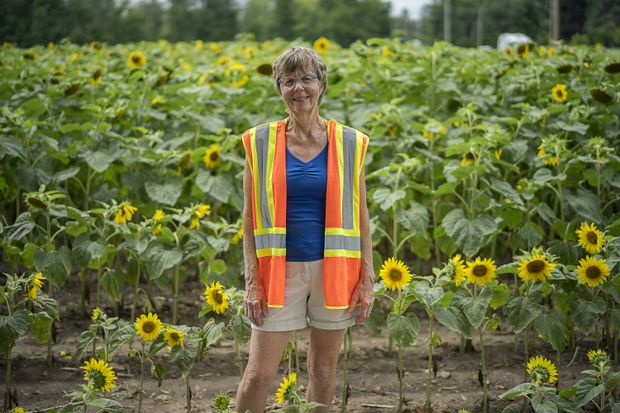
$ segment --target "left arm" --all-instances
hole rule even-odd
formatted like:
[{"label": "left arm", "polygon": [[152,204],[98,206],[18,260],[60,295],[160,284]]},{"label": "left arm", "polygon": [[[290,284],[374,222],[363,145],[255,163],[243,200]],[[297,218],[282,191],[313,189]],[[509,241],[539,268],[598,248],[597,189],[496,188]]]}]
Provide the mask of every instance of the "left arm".
[{"label": "left arm", "polygon": [[348,311],[352,312],[356,305],[360,304],[360,311],[355,323],[361,323],[369,317],[374,303],[374,286],[375,278],[373,266],[372,241],[370,231],[369,213],[367,206],[365,176],[363,168],[360,177],[360,232],[361,254],[361,273],[360,280],[356,289],[353,294],[351,306]]}]

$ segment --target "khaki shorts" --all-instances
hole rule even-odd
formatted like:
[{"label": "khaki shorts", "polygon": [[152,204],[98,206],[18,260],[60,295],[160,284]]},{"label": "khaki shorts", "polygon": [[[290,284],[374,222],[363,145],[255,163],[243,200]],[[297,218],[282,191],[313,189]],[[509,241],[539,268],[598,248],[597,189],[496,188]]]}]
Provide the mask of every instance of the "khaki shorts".
[{"label": "khaki shorts", "polygon": [[350,313],[345,309],[325,309],[324,304],[323,279],[323,259],[309,262],[287,262],[284,301],[284,307],[280,308],[269,307],[267,316],[262,318],[263,323],[260,327],[252,323],[252,328],[261,331],[289,331],[303,329],[309,325],[316,328],[327,330],[340,330],[354,325],[359,312],[359,307]]}]

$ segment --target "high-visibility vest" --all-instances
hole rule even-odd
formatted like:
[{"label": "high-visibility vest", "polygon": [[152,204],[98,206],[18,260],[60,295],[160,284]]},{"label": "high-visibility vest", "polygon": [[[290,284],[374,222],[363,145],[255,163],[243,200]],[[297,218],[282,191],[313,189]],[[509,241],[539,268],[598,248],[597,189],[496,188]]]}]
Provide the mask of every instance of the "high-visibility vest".
[{"label": "high-visibility vest", "polygon": [[[361,272],[360,211],[360,177],[368,144],[368,137],[357,130],[342,125],[333,119],[327,122],[328,136],[328,149],[325,222],[325,239],[323,268],[325,309],[342,309],[350,306],[352,294],[359,281]],[[252,219],[259,276],[265,291],[268,307],[284,307],[284,290],[286,266],[286,211],[287,199],[286,176],[286,119],[257,126],[243,133],[243,141],[252,178]]]}]

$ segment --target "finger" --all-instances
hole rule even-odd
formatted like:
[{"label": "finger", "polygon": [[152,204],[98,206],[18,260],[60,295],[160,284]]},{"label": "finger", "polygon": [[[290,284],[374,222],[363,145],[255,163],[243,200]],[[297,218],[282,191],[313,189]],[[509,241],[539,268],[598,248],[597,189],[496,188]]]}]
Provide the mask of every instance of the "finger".
[{"label": "finger", "polygon": [[356,289],[352,296],[350,305],[347,309],[346,311],[349,313],[352,313],[355,309],[359,300],[359,293]]},{"label": "finger", "polygon": [[262,311],[263,316],[266,317],[268,314],[268,306],[266,301],[264,299],[261,303]]}]

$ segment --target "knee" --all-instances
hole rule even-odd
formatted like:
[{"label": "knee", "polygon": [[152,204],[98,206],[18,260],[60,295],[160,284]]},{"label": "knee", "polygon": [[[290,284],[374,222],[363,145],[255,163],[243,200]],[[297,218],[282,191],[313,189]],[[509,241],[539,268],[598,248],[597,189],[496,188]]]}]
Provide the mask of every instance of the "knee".
[{"label": "knee", "polygon": [[336,374],[336,364],[330,360],[322,360],[313,360],[308,362],[308,372],[310,379],[316,382],[327,383],[332,381]]},{"label": "knee", "polygon": [[255,389],[263,387],[270,387],[275,379],[275,375],[265,369],[255,369],[249,368],[244,371],[243,382],[247,389]]}]

